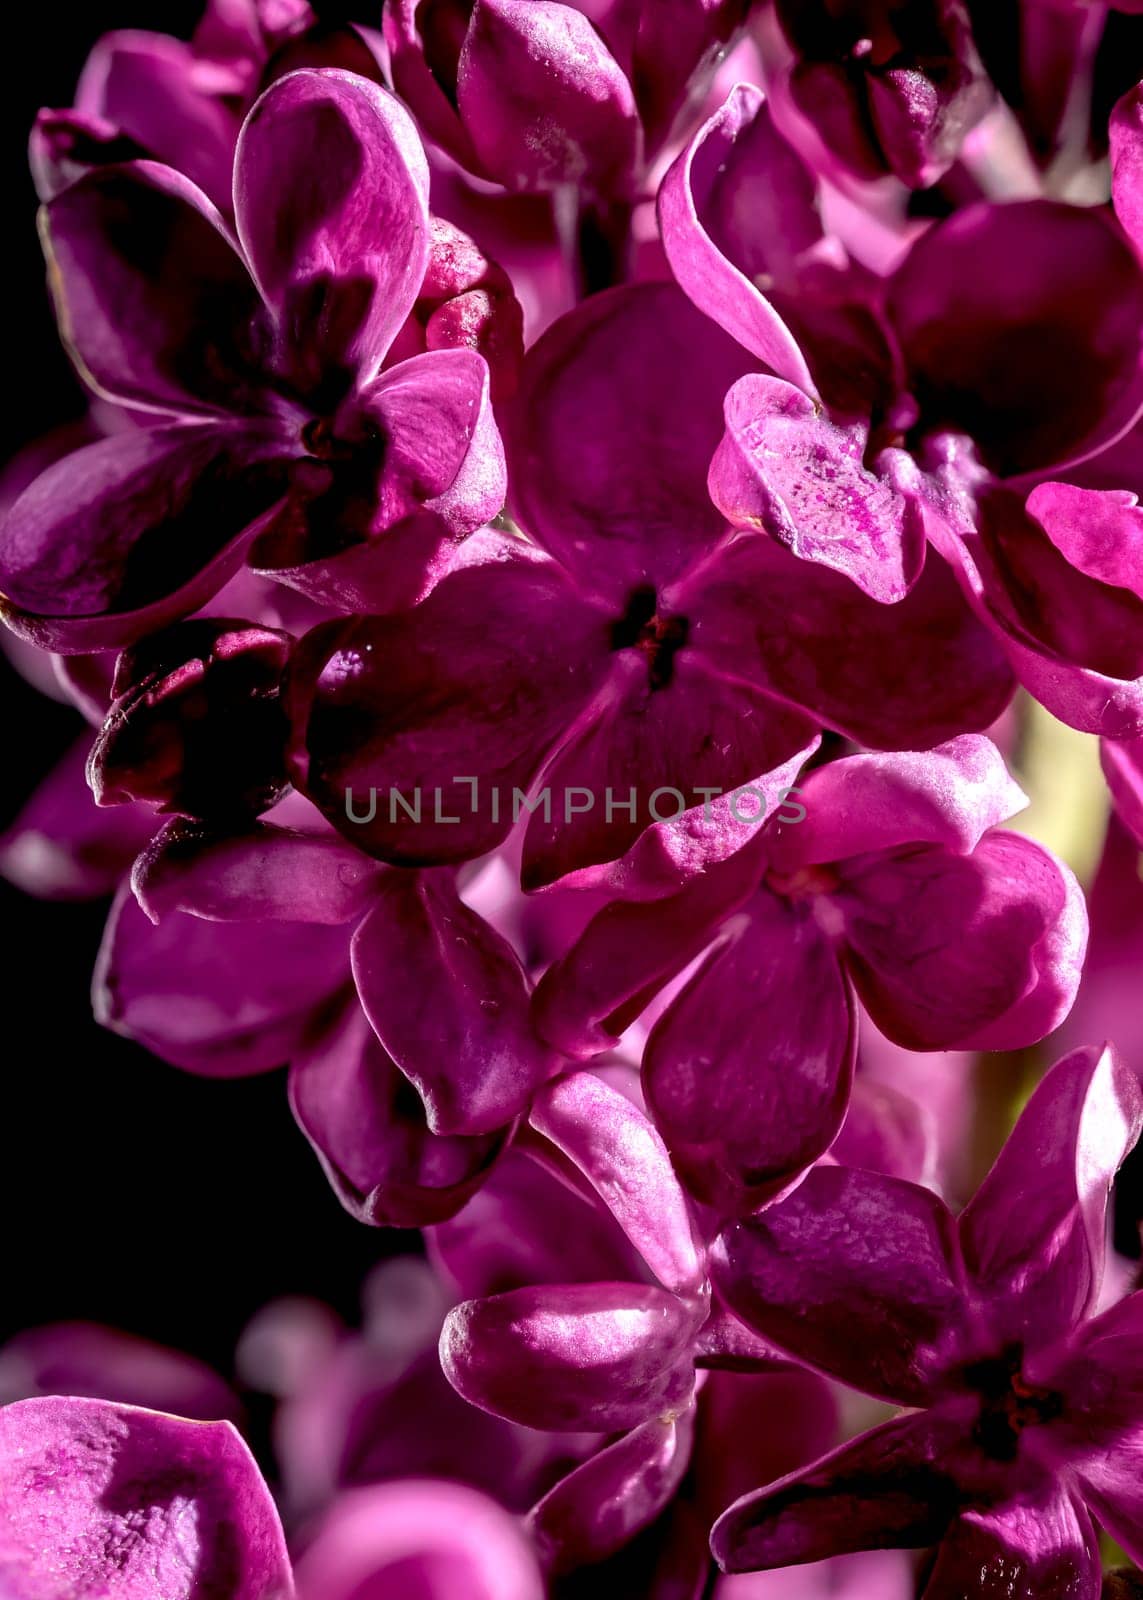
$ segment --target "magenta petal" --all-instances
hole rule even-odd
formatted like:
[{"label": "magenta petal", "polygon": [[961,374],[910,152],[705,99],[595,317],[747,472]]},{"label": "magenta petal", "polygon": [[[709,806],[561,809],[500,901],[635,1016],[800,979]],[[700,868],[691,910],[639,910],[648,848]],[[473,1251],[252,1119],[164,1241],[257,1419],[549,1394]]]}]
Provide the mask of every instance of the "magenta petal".
[{"label": "magenta petal", "polygon": [[754,886],[744,851],[694,877],[680,893],[648,903],[606,905],[592,920],[571,949],[547,970],[536,990],[534,1004],[541,1034],[570,1056],[585,1057],[610,1049],[660,989],[708,946],[723,918],[750,897]]},{"label": "magenta petal", "polygon": [[859,1073],[855,1080],[845,1123],[829,1154],[843,1166],[863,1168],[918,1184],[929,1184],[938,1158],[936,1119],[930,1108],[896,1089]]},{"label": "magenta petal", "polygon": [[1048,1073],[1031,1098],[992,1169],[958,1222],[965,1259],[998,1339],[1040,1347],[1063,1335],[1095,1309],[1103,1277],[1109,1195],[1114,1175],[1143,1130],[1143,1088],[1110,1047],[1091,1047],[1066,1056]]},{"label": "magenta petal", "polygon": [[510,189],[535,190],[573,184],[604,194],[628,188],[640,148],[640,128],[631,87],[590,20],[573,6],[542,0],[477,0],[459,60],[455,97],[464,127],[488,174]]},{"label": "magenta petal", "polygon": [[132,872],[132,888],[142,908],[155,923],[172,912],[182,912],[214,922],[275,921],[338,925],[357,919],[370,905],[381,868],[338,838],[286,829],[265,822],[244,833],[216,833],[190,823],[168,824],[137,859]]},{"label": "magenta petal", "polygon": [[411,116],[390,93],[356,74],[340,70],[305,70],[286,75],[265,92],[249,113],[238,142],[235,164],[235,208],[239,235],[264,298],[282,320],[283,333],[307,372],[316,364],[372,377],[413,305],[428,262],[427,163]]},{"label": "magenta petal", "polygon": [[297,1570],[300,1600],[444,1600],[543,1600],[544,1588],[534,1555],[517,1522],[491,1499],[471,1488],[447,1482],[405,1481],[359,1489],[342,1497],[317,1531]]},{"label": "magenta petal", "polygon": [[0,875],[20,889],[39,898],[66,900],[94,899],[113,893],[127,869],[155,831],[155,817],[150,807],[135,804],[104,811],[94,806],[84,775],[90,739],[84,737],[40,784],[22,810],[0,838]]},{"label": "magenta petal", "polygon": [[507,486],[503,450],[491,407],[488,366],[482,357],[467,349],[429,351],[389,369],[359,397],[362,408],[378,424],[388,444],[377,494],[381,525],[387,525],[424,508],[439,517],[454,537],[463,537],[492,520],[502,510]]},{"label": "magenta petal", "polygon": [[[917,583],[906,597],[890,608],[874,602],[841,574],[800,561],[769,539],[739,538],[687,586],[688,609],[695,620],[688,642],[728,676],[745,678],[794,703],[860,743],[880,749],[913,750],[929,748],[961,733],[987,729],[1010,699],[1014,680],[1002,647],[970,611],[947,565],[931,552]],[[907,675],[899,670],[904,657],[911,663]]]},{"label": "magenta petal", "polygon": [[[764,237],[784,266],[821,237],[811,178],[799,159],[774,128],[760,90],[740,83],[695,135],[662,180],[658,200],[663,245],[673,273],[690,300],[775,373],[814,397],[816,390],[801,348],[774,308],[718,240],[748,208],[750,235]],[[767,227],[756,216],[761,195]],[[732,193],[738,204],[728,218]]]},{"label": "magenta petal", "polygon": [[924,753],[861,754],[831,763],[808,774],[799,787],[799,801],[807,814],[797,825],[776,830],[769,854],[773,868],[785,872],[810,863],[827,863],[875,851],[887,851],[910,844],[931,843],[961,855],[971,853],[986,832],[1023,809],[1028,800],[1009,774],[996,745],[981,735],[965,735]]},{"label": "magenta petal", "polygon": [[440,1137],[427,1128],[421,1103],[410,1084],[382,1048],[355,1002],[320,1038],[297,1054],[290,1072],[290,1101],[296,1120],[316,1152],[338,1199],[357,1220],[376,1226],[427,1227],[457,1213],[484,1180],[502,1148],[503,1137]]},{"label": "magenta petal", "polygon": [[856,1024],[853,997],[833,950],[813,917],[764,893],[754,899],[655,1025],[644,1052],[643,1080],[648,1106],[690,1191],[725,1214],[746,1214],[784,1189],[833,1144],[846,1112],[856,1053]]},{"label": "magenta petal", "polygon": [[187,426],[123,432],[81,449],[49,468],[21,495],[7,516],[0,541],[0,612],[13,631],[39,645],[69,653],[117,648],[199,608],[237,571],[260,518],[278,501],[285,487],[281,442],[272,433]]},{"label": "magenta petal", "polygon": [[1018,1049],[1040,1040],[1062,1022],[1075,1000],[1087,944],[1087,914],[1082,892],[1068,868],[1031,840],[998,830],[986,836],[971,856],[955,856],[929,846],[852,868],[834,900],[844,914],[849,969],[874,1022],[890,1039],[911,1049]]},{"label": "magenta petal", "polygon": [[472,859],[503,842],[520,813],[522,801],[555,743],[574,729],[610,667],[606,620],[582,603],[551,563],[503,562],[456,572],[442,581],[419,607],[395,616],[355,618],[319,626],[300,642],[292,667],[295,740],[292,781],[352,843],[384,859],[407,866]]},{"label": "magenta petal", "polygon": [[50,201],[45,209],[44,238],[61,333],[82,374],[99,392],[134,406],[181,414],[259,411],[256,370],[260,303],[245,266],[213,205],[181,173],[146,162],[95,171]]},{"label": "magenta petal", "polygon": [[890,284],[890,311],[905,355],[909,386],[925,413],[938,417],[944,427],[971,435],[987,463],[1004,476],[1079,458],[1122,433],[1143,402],[1138,380],[1143,329],[1143,275],[1127,242],[1097,209],[1037,200],[968,207],[921,235]]},{"label": "magenta petal", "polygon": [[731,1225],[720,1236],[711,1259],[716,1287],[733,1310],[760,1334],[810,1364],[862,1390],[904,1404],[925,1404],[966,1345],[965,1280],[954,1220],[943,1202],[928,1189],[868,1171],[821,1165],[811,1170],[793,1194],[754,1218]]},{"label": "magenta petal", "polygon": [[450,1312],[442,1330],[440,1350],[446,1377],[466,1400],[496,1414],[534,1428],[612,1432],[633,1427],[655,1415],[686,1406],[694,1383],[689,1351],[696,1320],[674,1296],[655,1286],[626,1283],[590,1283],[527,1288],[463,1303]]},{"label": "magenta petal", "polygon": [[729,1572],[744,1572],[796,1564],[868,1549],[924,1547],[938,1541],[957,1509],[959,1490],[940,1465],[941,1455],[960,1433],[961,1419],[950,1422],[930,1414],[901,1416],[856,1438],[808,1468],[740,1499],[716,1521],[710,1544],[720,1567]]},{"label": "magenta petal", "polygon": [[1101,740],[1101,764],[1118,815],[1137,843],[1143,850],[1143,738],[1124,741]]},{"label": "magenta petal", "polygon": [[698,1293],[706,1272],[686,1198],[673,1171],[667,1149],[649,1119],[621,1093],[588,1071],[576,1071],[539,1091],[529,1119],[534,1127],[567,1155],[584,1174],[634,1246],[665,1288],[681,1295]]},{"label": "magenta petal", "polygon": [[887,604],[902,600],[919,577],[925,554],[925,532],[918,510],[889,483],[864,465],[869,430],[862,424],[834,424],[803,391],[770,376],[750,375],[739,380],[727,394],[725,404],[726,432],[710,465],[709,486],[712,499],[734,527],[765,532],[803,560],[815,562],[845,575],[872,599]]},{"label": "magenta petal", "polygon": [[1112,110],[1108,129],[1112,172],[1112,199],[1117,217],[1137,248],[1143,248],[1143,86],[1136,85],[1125,93]]},{"label": "magenta petal", "polygon": [[1092,490],[1055,482],[1038,485],[1029,496],[1025,507],[1073,569],[1101,583],[1125,589],[1143,600],[1143,510],[1138,505],[1138,496],[1126,490]]},{"label": "magenta petal", "polygon": [[681,1418],[651,1418],[596,1453],[558,1482],[529,1513],[526,1524],[546,1571],[556,1574],[606,1559],[657,1518],[676,1493],[689,1463],[693,1422],[686,1412]]},{"label": "magenta petal", "polygon": [[721,536],[725,523],[707,496],[706,471],[722,431],[722,401],[727,389],[749,366],[749,357],[688,303],[675,285],[640,284],[595,295],[559,320],[527,354],[507,436],[513,492],[523,527],[576,575],[586,592],[604,595],[622,611],[631,591],[647,584],[657,588],[677,577]]},{"label": "magenta petal", "polygon": [[349,979],[345,930],[296,923],[220,924],[174,912],[154,927],[124,885],[111,911],[93,981],[93,999],[97,1021],[136,1040],[169,1063],[205,1076],[245,1076],[282,1065],[301,1044],[314,1011],[325,1003]]},{"label": "magenta petal", "polygon": [[529,985],[518,958],[501,935],[459,899],[451,871],[432,873],[390,873],[379,882],[375,905],[357,929],[352,942],[352,968],[363,1007],[383,1046],[423,1096],[430,1127],[438,1134],[483,1134],[501,1128],[526,1111],[535,1089],[558,1068],[556,1052],[542,1044],[531,1025]]},{"label": "magenta petal", "polygon": [[61,1595],[112,1595],[123,1600],[241,1600],[287,1599],[293,1592],[289,1560],[277,1511],[246,1445],[229,1422],[199,1422],[92,1399],[52,1397],[19,1402],[0,1410],[0,1500],[5,1508],[0,1530],[0,1591],[20,1600],[61,1600]]},{"label": "magenta petal", "polygon": [[961,1600],[970,1593],[974,1600],[1038,1600],[1051,1595],[1072,1600],[1100,1600],[1102,1565],[1097,1535],[1086,1509],[1063,1484],[1038,1503],[1022,1499],[986,1509],[967,1509],[956,1518],[942,1542],[933,1571],[925,1587],[923,1600]]}]

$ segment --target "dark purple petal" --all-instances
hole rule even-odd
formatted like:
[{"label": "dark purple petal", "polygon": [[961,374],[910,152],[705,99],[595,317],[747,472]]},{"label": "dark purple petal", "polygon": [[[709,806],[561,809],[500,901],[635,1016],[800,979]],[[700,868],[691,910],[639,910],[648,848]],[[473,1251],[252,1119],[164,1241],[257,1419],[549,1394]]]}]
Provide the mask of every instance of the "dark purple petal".
[{"label": "dark purple petal", "polygon": [[697,1319],[676,1298],[657,1286],[622,1283],[591,1283],[528,1288],[463,1303],[450,1312],[441,1334],[441,1361],[448,1379],[464,1398],[486,1410],[534,1428],[614,1432],[632,1427],[656,1415],[686,1407],[694,1382],[689,1350]]},{"label": "dark purple petal", "polygon": [[[769,539],[740,538],[686,586],[680,604],[694,620],[688,642],[721,672],[763,686],[864,745],[891,750],[924,750],[962,733],[990,727],[1012,694],[1013,677],[1002,647],[969,610],[948,567],[931,552],[919,580],[907,597],[889,608],[872,601],[842,575],[796,559]],[[903,675],[899,664],[907,657],[911,670]]]},{"label": "dark purple petal", "polygon": [[859,1073],[855,1080],[845,1122],[829,1153],[841,1166],[862,1168],[918,1184],[929,1184],[938,1157],[936,1119],[927,1105],[888,1085],[881,1084]]},{"label": "dark purple petal", "polygon": [[340,373],[372,377],[413,305],[428,262],[427,163],[411,116],[389,92],[352,72],[304,70],[280,79],[261,96],[246,120],[236,149],[234,194],[238,232],[261,292],[279,319],[286,358],[299,379],[315,383]]},{"label": "dark purple petal", "polygon": [[1052,1342],[1094,1311],[1103,1279],[1109,1194],[1115,1174],[1143,1130],[1143,1086],[1109,1046],[1079,1050],[1059,1061],[1036,1089],[988,1176],[958,1222],[964,1257],[997,1338],[1035,1348]]},{"label": "dark purple petal", "polygon": [[383,859],[408,866],[470,859],[501,844],[519,814],[523,799],[555,743],[572,731],[611,667],[606,619],[577,598],[553,565],[521,562],[490,564],[451,574],[417,609],[390,618],[366,617],[323,625],[304,638],[294,657],[292,707],[295,735],[292,780],[349,840]]},{"label": "dark purple petal", "polygon": [[83,377],[100,392],[133,406],[186,415],[244,413],[263,409],[257,376],[259,300],[246,268],[214,207],[186,176],[147,162],[92,172],[46,204],[43,237],[61,333]]},{"label": "dark purple petal", "polygon": [[557,1483],[530,1512],[525,1523],[546,1571],[557,1574],[606,1559],[656,1519],[674,1496],[688,1467],[693,1426],[692,1414],[685,1412],[679,1417],[651,1418],[594,1454]]},{"label": "dark purple petal", "polygon": [[1082,892],[1069,868],[1029,839],[996,830],[985,837],[970,856],[953,856],[936,847],[923,846],[847,868],[834,901],[844,916],[847,964],[872,1019],[890,1039],[911,1049],[1018,1049],[1039,1041],[1063,1021],[1076,997],[1087,941],[1087,914]]},{"label": "dark purple petal", "polygon": [[717,1520],[710,1539],[715,1558],[726,1572],[745,1572],[795,1564],[868,1549],[924,1547],[938,1541],[958,1508],[959,1490],[940,1463],[945,1450],[958,1439],[963,1419],[928,1414],[899,1417],[858,1437],[805,1470],[742,1498]]},{"label": "dark purple petal", "polygon": [[945,1373],[957,1361],[966,1340],[965,1277],[953,1218],[941,1200],[927,1189],[870,1171],[821,1165],[811,1170],[795,1192],[757,1217],[730,1225],[715,1244],[711,1267],[718,1290],[736,1314],[767,1339],[852,1386],[902,1404],[922,1404],[933,1397]]},{"label": "dark purple petal", "polygon": [[711,497],[733,526],[768,534],[800,558],[842,573],[874,600],[888,604],[904,598],[919,577],[925,554],[925,531],[918,509],[886,479],[865,465],[869,430],[862,423],[836,424],[804,392],[776,378],[753,374],[738,381],[725,397],[726,432],[711,462],[709,485]]},{"label": "dark purple petal", "polygon": [[974,438],[986,462],[1003,476],[1083,457],[1124,430],[1143,402],[1139,381],[1143,323],[1143,275],[1129,246],[1099,210],[1043,200],[968,207],[920,236],[890,285],[890,312],[903,348],[910,388],[927,418]]},{"label": "dark purple petal", "polygon": [[94,976],[93,1002],[98,1022],[145,1045],[162,1059],[201,1076],[244,1076],[283,1065],[302,1043],[314,1012],[348,981],[347,939],[344,929],[292,923],[220,924],[173,912],[154,927],[124,885],[112,909]]},{"label": "dark purple petal", "polygon": [[[740,83],[695,135],[665,176],[658,195],[659,219],[667,261],[688,298],[776,374],[813,396],[816,392],[806,360],[793,334],[755,284],[766,269],[787,281],[797,258],[823,237],[813,179],[797,155],[775,129],[760,89]],[[742,240],[758,244],[765,258],[743,260]]]},{"label": "dark purple petal", "polygon": [[581,1069],[538,1091],[530,1116],[531,1125],[566,1154],[582,1172],[644,1260],[667,1290],[682,1295],[698,1293],[705,1277],[705,1265],[686,1198],[672,1169],[667,1149],[648,1118],[623,1095],[590,1072]]},{"label": "dark purple petal", "polygon": [[543,1035],[567,1054],[580,1058],[609,1050],[663,986],[709,945],[723,919],[751,896],[755,885],[750,863],[759,871],[757,855],[762,835],[756,833],[754,845],[694,876],[680,893],[654,901],[634,904],[612,903],[599,912],[568,951],[548,968],[537,988],[534,1002],[538,1026]]},{"label": "dark purple petal", "polygon": [[456,97],[462,123],[487,174],[510,189],[533,190],[576,184],[591,192],[627,191],[641,147],[639,121],[630,84],[589,19],[571,5],[532,0],[477,0],[458,62]]},{"label": "dark purple petal", "polygon": [[117,648],[200,608],[238,569],[262,518],[285,491],[283,447],[274,432],[189,426],[121,433],[73,453],[41,475],[16,502],[6,518],[0,540],[0,614],[17,634],[39,645],[69,653]]},{"label": "dark purple petal", "polygon": [[211,921],[232,922],[284,921],[334,926],[356,920],[371,905],[381,868],[335,836],[305,833],[263,822],[244,832],[216,832],[193,824],[173,823],[166,826],[136,860],[131,877],[132,889],[140,905],[154,923],[177,911]]},{"label": "dark purple petal", "polygon": [[116,667],[113,701],[88,760],[88,780],[98,806],[116,805],[138,800],[154,803],[164,812],[202,818],[253,816],[270,808],[286,789],[285,754],[288,724],[280,704],[280,687],[292,639],[281,631],[230,620],[197,620],[163,630],[123,653]]},{"label": "dark purple petal", "polygon": [[974,1600],[1039,1600],[1052,1595],[1068,1600],[1100,1600],[1102,1562],[1096,1533],[1085,1506],[1062,1485],[1038,1502],[1019,1500],[986,1509],[966,1509],[955,1519],[941,1544],[937,1560],[924,1591],[923,1600],[961,1600],[970,1593]]},{"label": "dark purple petal", "polygon": [[296,1055],[290,1074],[290,1101],[296,1120],[316,1152],[338,1199],[357,1220],[377,1226],[428,1227],[460,1210],[485,1178],[504,1145],[504,1137],[441,1137],[428,1129],[417,1093],[382,1048],[356,1002],[319,1039]]},{"label": "dark purple petal", "polygon": [[23,1401],[0,1410],[0,1496],[6,1511],[0,1538],[0,1590],[21,1600],[58,1600],[62,1594],[113,1595],[120,1600],[230,1600],[289,1600],[293,1589],[283,1533],[272,1498],[246,1445],[229,1422],[199,1422],[92,1399],[53,1397]]},{"label": "dark purple petal", "polygon": [[526,1112],[534,1091],[559,1068],[557,1053],[542,1043],[531,1024],[529,983],[516,955],[503,937],[457,896],[453,872],[389,873],[378,884],[374,906],[354,933],[351,964],[362,1005],[384,1048],[421,1093],[432,1131],[443,1134],[488,1134]]},{"label": "dark purple petal", "polygon": [[799,802],[807,814],[796,826],[774,829],[768,857],[777,871],[793,871],[799,866],[840,861],[872,851],[888,851],[913,843],[930,843],[961,855],[974,850],[986,832],[1023,809],[1028,801],[1008,772],[1000,752],[988,738],[966,734],[925,753],[861,754],[830,763],[808,774],[799,786]]},{"label": "dark purple petal", "polygon": [[517,1522],[490,1498],[469,1487],[445,1482],[412,1481],[387,1483],[357,1490],[341,1498],[319,1529],[298,1568],[299,1600],[369,1600],[386,1596],[394,1600],[515,1600],[543,1600],[544,1586],[531,1549]]},{"label": "dark purple petal", "polygon": [[644,1052],[643,1080],[648,1106],[690,1191],[724,1214],[746,1214],[785,1189],[833,1143],[845,1116],[856,1053],[856,1020],[852,995],[832,947],[813,916],[762,893],[749,904],[656,1024]]},{"label": "dark purple petal", "polygon": [[724,530],[724,521],[709,500],[705,481],[710,459],[722,433],[722,402],[727,388],[749,367],[749,357],[688,303],[674,284],[641,284],[596,295],[559,320],[527,354],[506,440],[519,520],[530,534],[574,573],[585,590],[605,596],[622,613],[632,592],[643,587],[659,589],[704,555]]}]

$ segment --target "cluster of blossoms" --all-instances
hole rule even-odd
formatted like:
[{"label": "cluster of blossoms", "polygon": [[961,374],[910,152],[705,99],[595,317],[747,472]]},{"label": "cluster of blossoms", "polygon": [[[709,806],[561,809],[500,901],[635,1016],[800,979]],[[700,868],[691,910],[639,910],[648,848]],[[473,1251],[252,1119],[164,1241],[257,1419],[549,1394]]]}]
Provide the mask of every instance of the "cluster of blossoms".
[{"label": "cluster of blossoms", "polygon": [[[14,663],[93,725],[0,841],[0,871],[34,894],[114,899],[93,984],[97,1018],[185,1072],[228,1078],[288,1067],[290,1108],[343,1206],[365,1225],[422,1230],[424,1255],[389,1262],[369,1284],[363,1331],[310,1304],[268,1306],[237,1352],[243,1384],[275,1395],[274,1496],[242,1437],[241,1398],[190,1359],[88,1324],[32,1329],[0,1356],[0,1600],[755,1600],[1115,1600],[1142,1587],[1143,1295],[1107,1239],[1113,1179],[1143,1130],[1143,1041],[1132,982],[1143,938],[1143,21],[1137,0],[1014,0],[1005,28],[982,0],[379,0],[371,22],[329,21],[302,0],[210,0],[193,40],[125,31],[98,40],[68,107],[40,113],[30,147],[59,332],[92,401],[85,422],[42,442],[0,481],[0,609]],[[1054,852],[1015,827],[1030,727],[1099,737],[1110,821],[1091,894]],[[980,1054],[1014,1107],[1034,1065],[1038,1081],[991,1168],[972,1157]]]}]

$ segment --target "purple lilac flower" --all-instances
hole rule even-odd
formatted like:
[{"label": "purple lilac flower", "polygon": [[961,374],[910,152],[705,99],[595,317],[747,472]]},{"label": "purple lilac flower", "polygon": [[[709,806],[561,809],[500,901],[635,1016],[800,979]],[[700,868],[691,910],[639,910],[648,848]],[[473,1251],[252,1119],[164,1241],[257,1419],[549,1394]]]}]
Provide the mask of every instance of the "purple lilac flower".
[{"label": "purple lilac flower", "polygon": [[[541,777],[550,799],[537,799],[524,841],[523,880],[530,889],[622,857],[654,821],[649,796],[679,791],[683,815],[668,830],[683,869],[736,849],[759,816],[757,800],[731,806],[727,796],[759,780],[771,807],[788,779],[775,774],[807,751],[819,728],[827,724],[877,748],[927,747],[999,714],[1008,694],[1007,672],[988,634],[970,619],[939,559],[891,614],[839,576],[797,561],[758,536],[734,537],[707,498],[706,467],[718,438],[721,400],[748,358],[691,310],[672,286],[648,285],[596,296],[545,334],[528,354],[509,441],[517,516],[534,540],[511,559],[452,574],[418,607],[385,618],[352,618],[313,629],[295,653],[288,692],[295,732],[290,773],[338,830],[380,858],[404,865],[466,860],[502,844],[520,811],[512,795],[526,796]],[[907,650],[912,667],[905,679],[895,670]],[[667,819],[680,801],[660,801]]]},{"label": "purple lilac flower", "polygon": [[990,742],[968,735],[926,755],[854,755],[813,772],[800,786],[807,819],[796,825],[768,824],[742,851],[697,876],[673,896],[604,908],[566,955],[547,971],[535,995],[538,1026],[566,1054],[581,1057],[609,1048],[654,995],[700,956],[702,960],[656,1021],[643,1054],[643,1079],[648,1105],[692,1193],[718,1209],[744,1215],[785,1189],[834,1142],[847,1109],[857,1044],[857,995],[886,1036],[913,1049],[1006,1049],[1032,1044],[1061,1022],[1075,997],[1086,944],[1086,910],[1071,872],[1031,841],[996,827],[1023,803]]},{"label": "purple lilac flower", "polygon": [[744,1497],[716,1523],[711,1544],[720,1562],[734,1570],[784,1565],[865,1548],[940,1545],[926,1600],[976,1594],[1095,1597],[1100,1593],[1100,1564],[1092,1517],[1138,1557],[1139,1322],[1143,1299],[1131,1294],[1094,1318],[1104,1264],[1106,1199],[1116,1170],[1143,1128],[1140,1082],[1108,1049],[1086,1048],[1062,1059],[1038,1087],[986,1181],[957,1220],[932,1193],[900,1181],[845,1168],[816,1168],[789,1200],[725,1231],[715,1248],[715,1280],[739,1316],[777,1346],[794,1344],[809,1364],[909,1409],[804,1471]]},{"label": "purple lilac flower", "polygon": [[[322,600],[386,603],[420,594],[453,546],[499,511],[504,495],[503,457],[490,407],[486,362],[467,348],[432,350],[381,372],[383,358],[414,304],[429,258],[426,163],[408,114],[383,90],[346,72],[308,72],[283,78],[260,99],[244,125],[234,165],[238,248],[208,198],[174,170],[143,162],[105,168],[82,179],[47,204],[45,225],[63,332],[86,378],[97,390],[153,415],[155,426],[129,430],[71,455],[32,484],[8,515],[0,558],[5,617],[17,631],[66,652],[116,647],[198,608],[240,567],[258,536],[255,562]],[[319,186],[282,182],[292,152],[324,173]],[[357,199],[364,184],[374,197],[364,210]]]}]

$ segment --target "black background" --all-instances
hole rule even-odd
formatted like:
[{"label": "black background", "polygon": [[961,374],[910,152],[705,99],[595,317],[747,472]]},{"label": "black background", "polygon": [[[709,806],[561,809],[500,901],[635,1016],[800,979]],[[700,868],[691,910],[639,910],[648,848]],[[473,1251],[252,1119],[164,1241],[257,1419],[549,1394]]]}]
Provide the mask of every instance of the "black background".
[{"label": "black background", "polygon": [[[107,907],[39,904],[0,882],[0,1340],[22,1327],[62,1318],[94,1318],[194,1352],[228,1371],[236,1337],[253,1310],[278,1293],[312,1293],[354,1316],[359,1281],[373,1262],[412,1239],[368,1229],[342,1211],[287,1109],[284,1073],[217,1083],[181,1073],[93,1023],[89,1003],[90,975]],[[25,164],[28,130],[40,105],[67,105],[89,45],[112,27],[148,27],[189,36],[199,5],[131,0],[72,7],[30,0],[5,19],[5,90],[0,102],[4,232],[3,457],[59,422],[82,413],[84,401],[55,335],[35,228],[36,197]],[[0,768],[0,829],[84,726],[78,716],[29,689],[0,659],[3,764]]]}]

